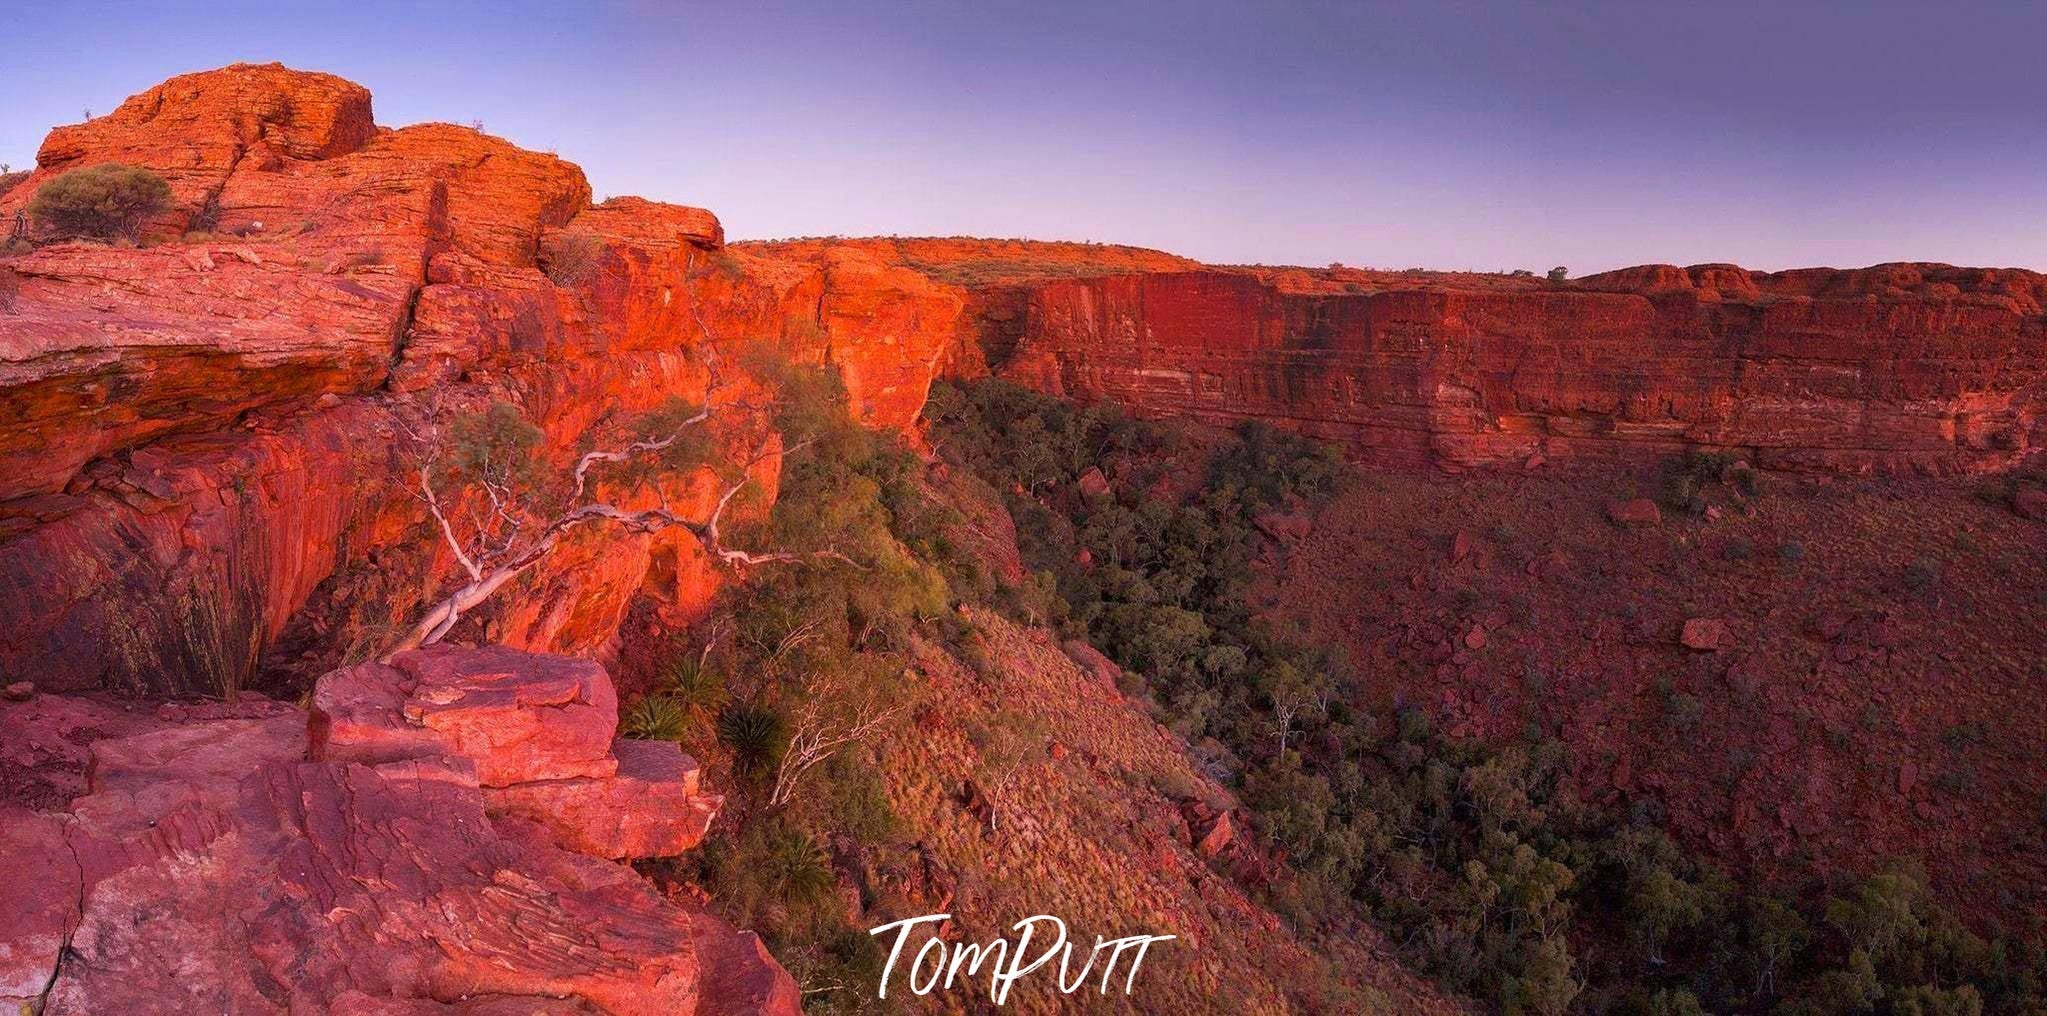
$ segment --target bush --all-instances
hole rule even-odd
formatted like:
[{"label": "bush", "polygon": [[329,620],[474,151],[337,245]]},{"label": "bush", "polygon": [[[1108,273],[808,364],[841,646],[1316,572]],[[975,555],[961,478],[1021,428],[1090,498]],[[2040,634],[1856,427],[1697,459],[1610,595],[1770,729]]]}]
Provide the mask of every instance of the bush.
[{"label": "bush", "polygon": [[1938,580],[1938,565],[1928,558],[1918,558],[1909,564],[1903,574],[1903,581],[1906,588],[1914,592],[1924,592],[1930,590]]},{"label": "bush", "polygon": [[1777,557],[1782,561],[1789,563],[1803,560],[1806,554],[1806,549],[1803,544],[1795,541],[1787,541],[1780,544],[1777,550]]},{"label": "bush", "polygon": [[732,752],[734,770],[742,775],[752,776],[766,773],[774,768],[787,750],[790,733],[786,719],[778,712],[768,707],[748,705],[736,705],[721,712],[716,725],[718,739]]},{"label": "bush", "polygon": [[686,734],[688,715],[682,705],[670,697],[659,694],[646,696],[629,709],[621,719],[620,732],[623,737],[645,740],[679,740]]},{"label": "bush", "polygon": [[708,714],[719,710],[725,703],[728,697],[724,675],[715,669],[705,666],[700,658],[684,654],[670,661],[663,666],[659,674],[659,686],[662,697],[671,700],[685,713]]},{"label": "bush", "polygon": [[1665,702],[1665,721],[1673,728],[1682,732],[1689,732],[1698,726],[1703,716],[1703,706],[1700,700],[1693,696],[1682,694],[1673,694]]},{"label": "bush", "polygon": [[160,176],[145,169],[110,163],[69,171],[43,184],[29,203],[26,211],[38,224],[61,235],[110,239],[120,236],[132,237],[146,220],[170,205],[170,187]]},{"label": "bush", "polygon": [[594,236],[580,235],[566,238],[544,261],[541,267],[545,275],[558,286],[572,287],[590,280],[602,265],[605,253],[603,246]]}]

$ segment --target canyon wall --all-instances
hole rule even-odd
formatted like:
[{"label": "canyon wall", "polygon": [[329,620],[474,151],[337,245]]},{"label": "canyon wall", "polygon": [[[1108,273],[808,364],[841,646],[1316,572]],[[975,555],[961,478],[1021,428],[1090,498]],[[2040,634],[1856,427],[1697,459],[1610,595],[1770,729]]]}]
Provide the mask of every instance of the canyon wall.
[{"label": "canyon wall", "polygon": [[[114,161],[150,167],[170,180],[174,203],[133,244],[53,243],[0,257],[0,653],[0,671],[33,676],[46,690],[104,687],[161,693],[220,693],[298,650],[304,678],[387,647],[456,568],[414,489],[419,463],[454,414],[513,401],[546,433],[544,454],[558,465],[671,399],[705,400],[716,348],[726,348],[722,401],[746,398],[740,347],[769,341],[796,359],[840,363],[857,412],[873,426],[908,427],[953,336],[962,297],[909,269],[850,250],[774,259],[729,252],[711,212],[624,197],[595,205],[577,167],[471,129],[435,123],[394,130],[372,126],[368,92],[337,77],[241,64],[173,79],[98,119],[53,131],[29,180],[0,195],[0,219],[12,220],[43,182],[69,168]],[[719,580],[693,536],[680,528],[639,536],[587,527],[505,592],[475,637],[531,649],[601,653],[634,597],[646,594],[683,616],[704,609]],[[604,492],[627,509],[662,502],[683,515],[706,513],[723,484],[704,469],[656,488]],[[780,463],[772,455],[754,470],[770,504]]]},{"label": "canyon wall", "polygon": [[1054,393],[1124,402],[1148,413],[1220,423],[1253,417],[1349,446],[1370,459],[1451,466],[1525,462],[1533,456],[1639,460],[1694,446],[1746,449],[1761,466],[1799,469],[1969,471],[2006,465],[2046,439],[2047,277],[2024,271],[1888,264],[1864,270],[1753,274],[1732,266],[1644,267],[1560,284],[1512,277],[1332,271],[1201,270],[1045,281],[1022,289],[1020,319],[1006,343],[988,347],[998,373]]},{"label": "canyon wall", "polygon": [[[0,220],[11,220],[56,173],[115,160],[165,175],[174,200],[135,244],[49,243],[0,254],[0,645],[0,666],[55,689],[97,687],[181,693],[221,690],[283,667],[303,680],[390,644],[457,566],[413,490],[421,451],[453,414],[514,401],[543,429],[556,465],[670,399],[705,399],[715,350],[766,341],[797,359],[836,363],[864,422],[912,431],[933,375],[996,373],[1071,397],[1116,399],[1152,416],[1270,420],[1388,462],[1465,466],[1552,457],[1640,459],[1695,445],[1744,448],[1763,466],[1839,470],[1996,468],[2047,442],[2047,279],[2033,273],[1917,265],[1757,274],[1726,266],[1640,268],[1566,283],[1495,275],[1210,267],[1156,251],[1089,244],[953,239],[816,240],[728,245],[711,212],[628,197],[597,203],[576,166],[463,126],[376,127],[366,90],[330,75],[244,65],[173,78],[96,120],[53,130],[30,177],[0,194]],[[649,535],[585,529],[500,597],[470,636],[537,650],[602,655],[634,598],[649,596],[675,619],[703,611],[719,580],[694,537],[678,528]],[[705,471],[651,488],[606,492],[623,505],[705,510],[719,483]],[[754,477],[771,499],[780,463],[769,456]]]}]

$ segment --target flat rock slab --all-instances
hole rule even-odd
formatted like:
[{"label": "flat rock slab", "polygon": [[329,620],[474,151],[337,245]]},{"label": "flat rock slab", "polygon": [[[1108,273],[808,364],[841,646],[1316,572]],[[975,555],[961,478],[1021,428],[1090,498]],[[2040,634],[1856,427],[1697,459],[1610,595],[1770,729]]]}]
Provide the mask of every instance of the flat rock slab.
[{"label": "flat rock slab", "polygon": [[700,792],[698,764],[673,742],[620,740],[614,748],[618,773],[612,778],[534,781],[482,790],[487,809],[493,817],[516,816],[543,826],[563,848],[598,857],[617,859],[677,855],[700,844],[723,802],[722,796]]},{"label": "flat rock slab", "polygon": [[618,719],[616,696],[608,676],[595,662],[491,647],[436,646],[398,654],[388,664],[368,663],[335,672],[320,679],[312,701],[312,757],[328,761],[381,762],[448,754],[473,761],[481,785],[495,787],[540,780],[601,779],[615,775],[618,763],[610,750]]},{"label": "flat rock slab", "polygon": [[[338,1013],[354,1016],[496,1016],[789,1014],[799,1011],[796,985],[752,936],[663,896],[631,869],[591,855],[676,851],[699,841],[720,799],[701,792],[697,764],[672,743],[628,741],[603,747],[607,776],[524,782],[532,817],[499,812],[473,758],[448,752],[375,761],[307,761],[308,716],[288,705],[261,703],[237,708],[196,707],[123,717],[120,736],[89,741],[89,791],[63,811],[0,810],[0,1001],[10,1011],[46,998],[45,1016],[143,1012]],[[448,649],[372,669],[354,667],[333,684],[359,692],[402,679],[412,691],[391,708],[446,744],[485,747],[482,758],[499,761],[511,743],[483,736],[520,728],[567,759],[584,713],[613,713],[609,678],[592,663],[526,654]],[[519,710],[570,713],[522,728],[501,715]],[[51,714],[46,695],[15,709]],[[534,680],[512,681],[507,661]]]}]

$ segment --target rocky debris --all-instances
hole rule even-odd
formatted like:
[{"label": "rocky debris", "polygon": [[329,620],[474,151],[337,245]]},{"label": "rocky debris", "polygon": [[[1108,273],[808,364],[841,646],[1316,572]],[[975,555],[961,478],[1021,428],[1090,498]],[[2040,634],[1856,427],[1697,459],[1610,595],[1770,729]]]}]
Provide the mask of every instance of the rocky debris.
[{"label": "rocky debris", "polygon": [[1112,691],[1118,690],[1123,671],[1118,665],[1090,643],[1081,639],[1068,639],[1061,646],[1070,659],[1105,688]]},{"label": "rocky debris", "polygon": [[1644,498],[1630,500],[1610,502],[1605,509],[1609,520],[1616,525],[1628,528],[1644,528],[1658,526],[1661,521],[1661,510],[1654,500]]},{"label": "rocky debris", "polygon": [[1090,466],[1076,479],[1076,488],[1083,497],[1091,501],[1101,500],[1110,496],[1113,489],[1107,478],[1098,467]]},{"label": "rocky debris", "polygon": [[[545,825],[511,814],[495,816],[470,756],[399,751],[395,757],[308,761],[307,717],[289,706],[257,699],[250,705],[135,720],[146,730],[90,743],[90,791],[61,812],[0,814],[0,865],[34,889],[0,896],[0,1001],[29,1005],[46,994],[48,1014],[175,1011],[519,1014],[796,1013],[796,986],[751,936],[663,898],[630,869],[563,848],[565,814]],[[476,711],[486,697],[506,711],[554,711],[573,662],[529,655],[531,697],[497,652],[465,666],[453,648],[434,650],[437,672],[465,677],[424,688],[460,687]],[[617,780],[698,789],[669,746],[626,746]],[[616,841],[617,810],[584,808],[602,826],[586,835],[593,843]],[[621,792],[618,807],[659,808],[674,804],[653,792],[636,804]],[[544,729],[507,720],[492,729]],[[480,756],[503,761],[496,744]]]},{"label": "rocky debris", "polygon": [[997,830],[997,813],[993,801],[975,781],[970,778],[963,782],[958,798],[961,806],[983,826],[989,835],[993,835]]},{"label": "rocky debris", "polygon": [[1470,553],[1473,546],[1473,538],[1467,530],[1458,530],[1452,537],[1450,545],[1450,560],[1452,564],[1462,563]]},{"label": "rocky debris", "polygon": [[16,681],[7,684],[0,694],[10,701],[26,701],[35,694],[35,687],[33,683],[28,681]]},{"label": "rocky debris", "polygon": [[1207,857],[1215,857],[1228,847],[1232,840],[1233,831],[1229,812],[1219,812],[1206,827],[1195,829],[1197,839],[1195,845],[1198,852]]},{"label": "rocky debris", "polygon": [[1219,809],[1198,797],[1181,800],[1179,808],[1180,832],[1201,856],[1212,858],[1223,854],[1233,843],[1234,829],[1229,810]]},{"label": "rocky debris", "polygon": [[1709,618],[1691,618],[1684,622],[1680,637],[1681,644],[1687,648],[1699,651],[1716,651],[1733,646],[1732,635],[1725,620]]}]

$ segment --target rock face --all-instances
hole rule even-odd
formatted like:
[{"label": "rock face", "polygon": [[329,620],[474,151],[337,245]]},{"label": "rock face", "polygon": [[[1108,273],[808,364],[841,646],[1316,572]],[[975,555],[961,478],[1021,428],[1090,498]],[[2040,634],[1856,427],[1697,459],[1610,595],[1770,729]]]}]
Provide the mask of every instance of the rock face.
[{"label": "rock face", "polygon": [[369,663],[326,674],[314,691],[309,725],[311,757],[317,760],[377,764],[446,755],[465,759],[473,766],[486,808],[493,817],[513,816],[542,825],[568,850],[609,858],[676,855],[698,845],[723,802],[721,797],[700,791],[698,765],[671,742],[612,741],[618,725],[617,699],[606,671],[591,661],[525,653],[501,647],[470,649],[438,646],[398,654],[387,664]]},{"label": "rock face", "polygon": [[[250,681],[278,643],[370,653],[433,593],[456,562],[434,540],[408,484],[420,452],[410,439],[461,411],[510,400],[541,427],[556,462],[668,399],[703,400],[711,348],[768,339],[798,357],[840,362],[861,415],[878,426],[908,426],[956,330],[962,297],[918,272],[853,251],[774,258],[725,251],[720,223],[707,211],[624,197],[591,207],[589,185],[576,166],[461,126],[374,127],[368,92],[341,79],[278,67],[240,65],[177,78],[132,98],[114,113],[52,132],[33,175],[0,193],[0,217],[12,218],[55,173],[107,161],[144,165],[171,180],[175,206],[147,229],[143,249],[66,242],[0,260],[0,650],[0,670],[34,672],[45,689],[105,687],[160,693],[218,692]],[[592,654],[607,645],[632,599],[646,595],[684,619],[704,609],[720,578],[687,532],[631,535],[590,531],[567,541],[550,560],[501,594],[479,637],[530,649]],[[707,472],[618,498],[707,510],[719,486]],[[771,500],[780,460],[759,462],[754,476]]]},{"label": "rock face", "polygon": [[1859,271],[1810,270],[1761,275],[1730,266],[1637,268],[1560,285],[1496,276],[1297,271],[1196,270],[1043,281],[1025,286],[1014,348],[990,364],[999,373],[1054,393],[1116,400],[1150,413],[1220,423],[1256,417],[1346,445],[1384,461],[1464,466],[1565,457],[1636,461],[1693,446],[1743,448],[1769,468],[1973,470],[2001,467],[2046,440],[2047,277],[2025,271],[1887,264]]},{"label": "rock face", "polygon": [[[414,719],[392,721],[425,734],[382,757],[359,748],[353,761],[329,758],[300,710],[255,698],[199,717],[182,713],[126,721],[129,733],[91,744],[88,792],[60,811],[10,810],[0,822],[0,864],[30,879],[0,900],[0,1003],[43,1005],[52,1016],[106,1012],[365,1013],[795,1013],[796,987],[752,937],[665,899],[630,869],[587,856],[564,814],[542,823],[494,803],[478,772],[504,773],[502,743],[442,733],[552,728],[568,686],[596,713],[611,699],[608,677],[582,661],[446,647],[409,662],[421,674]],[[0,705],[0,730],[49,725],[31,703]],[[359,667],[322,680],[324,698],[347,697],[366,680]],[[647,821],[665,804],[658,796],[619,796],[616,807]],[[624,748],[618,781],[641,779],[640,748]],[[598,814],[587,838],[613,842],[612,815]],[[580,715],[571,726],[597,733]]]}]

